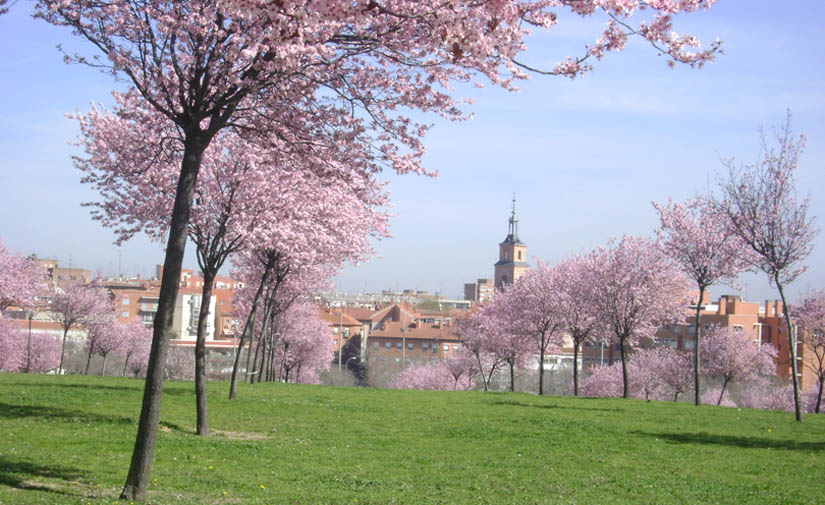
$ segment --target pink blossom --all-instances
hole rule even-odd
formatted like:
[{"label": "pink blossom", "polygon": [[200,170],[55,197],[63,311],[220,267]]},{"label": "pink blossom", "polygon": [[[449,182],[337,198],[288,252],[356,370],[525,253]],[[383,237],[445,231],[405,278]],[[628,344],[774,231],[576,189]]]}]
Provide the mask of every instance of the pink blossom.
[{"label": "pink blossom", "polygon": [[582,395],[592,397],[613,397],[618,398],[623,396],[623,384],[621,364],[615,363],[611,365],[599,366],[595,366],[591,368],[591,374],[582,381],[581,391]]},{"label": "pink blossom", "polygon": [[23,332],[22,328],[14,321],[4,316],[0,312],[0,371],[15,372],[25,369],[26,357],[26,336]]},{"label": "pink blossom", "polygon": [[463,374],[457,378],[455,377],[446,363],[442,361],[434,361],[421,364],[412,363],[392,380],[388,387],[398,389],[443,390],[468,389],[472,386],[472,382],[467,374]]},{"label": "pink blossom", "polygon": [[729,407],[737,407],[736,403],[731,400],[727,391],[722,389],[721,387],[715,386],[705,391],[701,396],[701,403]]},{"label": "pink blossom", "polygon": [[21,254],[11,254],[0,241],[0,312],[5,311],[10,305],[31,306],[35,305],[35,296],[46,288],[45,273],[33,259],[23,257]]}]

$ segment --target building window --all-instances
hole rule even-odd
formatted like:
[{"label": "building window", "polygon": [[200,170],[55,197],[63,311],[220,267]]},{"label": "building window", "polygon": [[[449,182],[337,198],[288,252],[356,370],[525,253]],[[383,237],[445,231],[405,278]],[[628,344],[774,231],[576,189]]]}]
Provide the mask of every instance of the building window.
[{"label": "building window", "polygon": [[392,345],[390,342],[386,342],[385,344],[385,348],[387,349],[391,349]]},{"label": "building window", "polygon": [[453,350],[454,352],[458,352],[460,347],[460,345],[458,344],[453,344]]},{"label": "building window", "polygon": [[687,350],[691,350],[695,349],[695,340],[686,340],[682,343],[684,343],[684,349]]},{"label": "building window", "polygon": [[696,326],[694,325],[686,325],[686,335],[691,336],[695,336],[696,334]]},{"label": "building window", "polygon": [[450,351],[449,350],[449,344],[444,344],[443,349],[446,352]]},{"label": "building window", "polygon": [[377,348],[379,347],[379,342],[375,341],[377,342],[374,342],[374,347]]},{"label": "building window", "polygon": [[128,297],[124,297],[122,300],[122,304],[124,305],[128,305],[129,303],[129,299]]},{"label": "building window", "polygon": [[125,318],[129,317],[129,313],[128,311],[124,311],[121,313],[121,317]]},{"label": "building window", "polygon": [[397,349],[401,350],[402,348],[402,344],[401,342],[397,342],[396,345]]},{"label": "building window", "polygon": [[414,348],[414,343],[410,342],[411,343],[407,343],[407,349],[409,350],[413,350]]},{"label": "building window", "polygon": [[734,332],[739,333],[740,333],[744,330],[743,326],[739,325],[733,325],[732,327]]},{"label": "building window", "polygon": [[422,344],[422,350],[426,351],[427,350],[429,349],[429,343],[425,342],[423,343]]},{"label": "building window", "polygon": [[518,251],[518,260],[521,260],[522,258],[522,251]]}]

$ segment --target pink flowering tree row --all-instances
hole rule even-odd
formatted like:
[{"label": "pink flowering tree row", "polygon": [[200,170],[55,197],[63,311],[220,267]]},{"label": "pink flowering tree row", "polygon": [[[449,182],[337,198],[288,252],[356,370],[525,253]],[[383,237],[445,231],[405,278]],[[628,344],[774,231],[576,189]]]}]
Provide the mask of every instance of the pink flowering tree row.
[{"label": "pink flowering tree row", "polygon": [[585,342],[599,342],[620,347],[622,362],[623,396],[629,396],[628,372],[624,364],[627,352],[644,338],[653,338],[659,324],[681,320],[687,287],[685,279],[655,240],[627,236],[593,252],[567,258],[553,266],[541,262],[513,284],[496,293],[492,301],[477,308],[458,325],[465,346],[475,357],[486,388],[495,369],[508,365],[513,390],[513,369],[536,357],[539,368],[539,392],[543,394],[543,377],[545,356],[553,349],[558,350],[573,343],[574,355],[573,380],[574,394],[578,394],[578,354]]},{"label": "pink flowering tree row", "polygon": [[55,335],[39,332],[30,332],[21,327],[18,320],[13,320],[0,314],[0,371],[13,372],[32,372],[41,373],[55,370],[59,367],[60,349],[60,341]]},{"label": "pink flowering tree row", "polygon": [[330,328],[321,318],[317,305],[304,301],[298,301],[280,314],[277,319],[276,336],[272,343],[273,355],[270,367],[278,372],[272,375],[278,380],[285,382],[304,383],[318,383],[320,373],[328,369],[332,360],[333,352],[333,340]]},{"label": "pink flowering tree row", "polygon": [[474,387],[477,368],[475,358],[469,354],[461,354],[449,358],[420,364],[412,363],[395,377],[388,387],[398,389],[441,390],[467,390]]},{"label": "pink flowering tree row", "polygon": [[[738,385],[741,391],[743,407],[785,409],[790,405],[792,411],[792,396],[786,395],[787,389],[777,385],[775,351],[771,345],[761,345],[752,334],[729,327],[712,326],[708,330],[701,349],[702,371],[704,377],[714,380],[717,385],[700,392],[701,402],[719,405],[734,405],[729,395],[731,383]],[[679,395],[690,391],[694,385],[693,368],[689,354],[670,348],[639,349],[630,355],[627,366],[630,376],[630,396],[646,399],[678,400]],[[616,363],[609,366],[594,367],[593,372],[585,381],[582,388],[584,394],[589,396],[619,397],[622,393],[621,365]]]},{"label": "pink flowering tree row", "polygon": [[[630,379],[629,392],[631,397],[649,400],[668,400],[677,401],[680,395],[690,391],[693,383],[692,369],[689,356],[679,351],[668,348],[653,348],[651,349],[639,349],[630,356],[627,366]],[[582,385],[582,393],[586,396],[611,397],[622,397],[624,393],[622,366],[618,362],[611,365],[593,367],[591,375],[586,378]]]},{"label": "pink flowering tree row", "polygon": [[114,303],[108,291],[95,283],[88,284],[76,283],[57,287],[57,291],[51,300],[50,311],[53,320],[61,325],[62,331],[61,350],[58,371],[62,374],[65,370],[64,365],[66,342],[70,330],[90,329],[106,320],[114,318]]}]

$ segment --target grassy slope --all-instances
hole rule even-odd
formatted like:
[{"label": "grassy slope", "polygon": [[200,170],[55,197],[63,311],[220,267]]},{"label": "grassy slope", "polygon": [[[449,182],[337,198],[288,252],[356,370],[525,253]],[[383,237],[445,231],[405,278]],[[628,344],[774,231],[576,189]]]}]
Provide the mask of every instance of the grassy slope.
[{"label": "grassy slope", "polygon": [[[793,423],[793,414],[637,401],[581,399],[510,394],[374,390],[271,384],[241,387],[238,401],[226,401],[227,384],[210,383],[211,428],[220,433],[204,440],[194,435],[194,398],[191,383],[167,383],[149,501],[156,504],[398,504],[655,503],[825,503],[825,416],[807,416],[804,424]],[[114,503],[128,469],[143,383],[135,380],[0,374],[0,501],[1,505]]]}]

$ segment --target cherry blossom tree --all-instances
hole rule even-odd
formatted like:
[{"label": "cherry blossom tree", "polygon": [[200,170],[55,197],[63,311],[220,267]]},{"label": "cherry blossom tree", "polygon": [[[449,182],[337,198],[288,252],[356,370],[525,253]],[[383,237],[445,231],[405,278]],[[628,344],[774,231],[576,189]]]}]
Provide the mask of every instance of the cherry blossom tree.
[{"label": "cherry blossom tree", "polygon": [[[533,344],[533,332],[543,330],[547,334],[547,329],[541,327],[541,314],[531,320],[529,315],[524,314],[524,308],[519,305],[519,293],[516,285],[508,285],[504,290],[497,292],[491,301],[481,307],[481,314],[480,321],[482,325],[481,342],[482,352],[490,356],[491,363],[488,382],[497,363],[499,367],[507,365],[509,372],[509,391],[515,391],[515,369],[524,367],[535,348]],[[538,326],[531,326],[535,321],[539,321]],[[471,348],[477,344],[471,343]]]},{"label": "cherry blossom tree", "polygon": [[50,372],[58,368],[61,348],[61,344],[59,338],[52,334],[41,332],[31,332],[28,368],[29,372],[41,373]]},{"label": "cherry blossom tree", "polygon": [[477,365],[475,357],[463,347],[459,353],[441,361],[448,372],[453,379],[453,390],[460,389],[471,389],[475,382],[474,378],[479,371]]},{"label": "cherry blossom tree", "polygon": [[278,338],[274,345],[274,359],[271,363],[272,367],[278,370],[277,378],[285,382],[297,382],[312,383],[317,382],[318,373],[329,368],[333,353],[332,349],[333,343],[332,335],[328,326],[320,317],[317,307],[309,302],[302,301],[293,304],[279,315],[277,328]]},{"label": "cherry blossom tree", "polygon": [[14,372],[24,370],[26,365],[26,337],[23,335],[22,330],[14,321],[0,313],[0,371]]},{"label": "cherry blossom tree", "polygon": [[623,397],[629,397],[629,384],[627,368],[627,351],[643,337],[653,338],[659,323],[681,320],[683,316],[686,280],[666,256],[655,241],[644,238],[624,236],[621,240],[599,250],[594,261],[594,273],[600,280],[596,295],[596,300],[607,343],[620,345],[623,382]]},{"label": "cherry blossom tree", "polygon": [[[689,389],[693,380],[689,358],[687,354],[668,348],[639,349],[629,356],[627,367],[630,379],[629,396],[647,400],[662,400],[671,398],[676,402],[678,395]],[[623,396],[624,389],[622,372],[620,362],[612,365],[592,367],[593,372],[582,385],[582,392],[587,396],[618,397]]]},{"label": "cherry blossom tree", "polygon": [[810,255],[818,230],[813,227],[813,217],[808,216],[809,199],[797,197],[794,177],[800,155],[805,145],[804,136],[794,136],[791,127],[791,117],[789,112],[783,129],[775,132],[775,146],[771,146],[763,131],[761,140],[762,148],[756,163],[749,165],[740,165],[733,158],[724,162],[729,172],[720,182],[721,196],[715,203],[716,208],[726,217],[729,225],[736,234],[753,252],[750,262],[756,268],[764,272],[779,291],[788,332],[792,382],[794,390],[795,416],[797,421],[802,421],[802,411],[798,373],[796,337],[792,327],[791,312],[783,289],[805,271],[804,261]]},{"label": "cherry blossom tree", "polygon": [[798,304],[795,314],[803,341],[806,346],[814,354],[805,362],[811,371],[817,378],[818,386],[815,396],[815,405],[813,409],[813,413],[820,413],[822,409],[823,385],[825,385],[825,290],[819,290],[808,295]]},{"label": "cherry blossom tree", "polygon": [[[554,9],[569,8],[575,15],[588,16],[601,11],[610,21],[606,30],[581,57],[565,60],[547,74],[575,76],[589,69],[588,59],[599,59],[608,51],[622,50],[629,36],[641,36],[672,61],[698,66],[713,59],[718,42],[703,50],[696,38],[673,33],[672,16],[709,7],[713,0],[646,2],[639,0],[586,1],[571,3],[511,1],[492,3],[462,2],[456,5],[400,1],[389,6],[376,2],[170,2],[119,0],[103,4],[93,1],[38,0],[36,15],[55,25],[69,26],[104,56],[67,55],[67,59],[99,67],[131,82],[132,92],[174,123],[183,136],[184,154],[178,174],[157,317],[144,404],[133,461],[122,497],[144,500],[153,455],[165,357],[194,191],[204,151],[219,132],[230,127],[282,151],[298,151],[322,161],[346,159],[348,164],[341,174],[386,164],[401,172],[419,170],[423,147],[420,139],[427,128],[413,123],[398,111],[413,109],[436,113],[455,120],[462,116],[450,94],[450,81],[465,81],[478,74],[508,88],[534,68],[518,60],[529,27],[551,29],[558,21]],[[632,14],[648,14],[639,25],[630,24]],[[346,157],[327,156],[337,147]]]},{"label": "cherry blossom tree", "polygon": [[[424,363],[411,363],[393,379],[389,385],[391,389],[444,390],[468,389],[473,386],[470,377],[463,372],[458,378],[453,374],[445,361],[435,361]],[[470,363],[474,362],[471,357]]]},{"label": "cherry blossom tree", "polygon": [[595,252],[577,255],[563,259],[557,267],[557,290],[559,309],[558,313],[573,343],[573,387],[574,397],[579,395],[579,367],[578,363],[580,349],[586,342],[593,341],[594,332],[598,330],[600,322],[598,308],[596,301],[596,292],[599,280],[595,275],[594,263],[597,257]]},{"label": "cherry blossom tree", "polygon": [[731,400],[727,391],[718,386],[714,386],[706,390],[701,396],[701,403],[708,404],[714,404],[718,406],[731,407],[737,407],[736,403]]},{"label": "cherry blossom tree", "polygon": [[195,372],[195,359],[194,355],[190,349],[182,346],[172,346],[169,351],[169,355],[164,367],[164,374],[166,379],[173,380],[192,380]]},{"label": "cherry blossom tree", "polygon": [[743,407],[769,410],[782,410],[790,412],[794,412],[793,388],[791,384],[778,384],[770,378],[766,377],[751,382],[746,385],[740,395],[741,403]]},{"label": "cherry blossom tree", "polygon": [[484,391],[488,391],[492,377],[499,368],[505,364],[500,355],[493,352],[493,338],[487,329],[495,324],[495,320],[492,320],[489,304],[475,306],[468,315],[457,320],[457,330],[462,342],[462,349],[469,353],[475,358],[482,381]]},{"label": "cherry blossom tree", "polygon": [[738,275],[746,266],[746,257],[748,253],[745,245],[728,225],[724,217],[714,210],[713,203],[704,198],[695,198],[681,204],[670,201],[665,205],[653,204],[659,214],[661,225],[656,231],[666,252],[689,278],[693,280],[699,291],[695,312],[694,323],[696,330],[694,353],[694,401],[697,407],[700,403],[700,365],[699,350],[701,346],[702,325],[699,323],[705,291],[711,286],[720,282],[733,283]]},{"label": "cherry blossom tree", "polygon": [[582,384],[581,392],[584,396],[593,397],[614,397],[618,398],[623,396],[623,377],[622,366],[618,362],[611,365],[595,366],[591,368],[591,374],[585,378]]},{"label": "cherry blossom tree", "polygon": [[662,375],[663,369],[668,363],[663,349],[657,348],[641,349],[631,355],[628,365],[631,383],[630,387],[632,396],[636,396],[649,401],[653,399],[659,399],[665,396],[664,382]]},{"label": "cherry blossom tree", "polygon": [[678,401],[679,395],[688,392],[695,384],[694,367],[688,354],[671,348],[664,347],[658,349],[662,361],[659,367],[659,375],[663,389],[673,396],[673,402]]},{"label": "cherry blossom tree", "polygon": [[0,240],[0,312],[5,312],[10,305],[25,306],[33,306],[35,302],[35,296],[45,288],[45,273],[33,259],[27,258],[20,254],[11,254]]},{"label": "cherry blossom tree", "polygon": [[710,377],[714,377],[721,381],[721,385],[718,390],[718,397],[713,401],[720,406],[727,388],[732,382],[747,384],[775,375],[776,363],[775,364],[776,350],[769,344],[760,345],[751,332],[731,327],[712,326],[708,330],[701,352],[703,374]]},{"label": "cherry blossom tree", "polygon": [[529,353],[538,356],[539,378],[539,395],[544,395],[544,362],[547,351],[552,347],[561,347],[563,343],[562,331],[565,327],[562,315],[560,273],[556,268],[539,261],[537,267],[530,270],[514,284],[508,287],[495,298],[494,303],[501,305],[506,312],[504,324],[515,337],[524,340],[524,346],[517,342],[510,348],[522,355]]},{"label": "cherry blossom tree", "polygon": [[50,309],[53,320],[62,326],[63,332],[59,365],[58,369],[60,374],[64,372],[64,362],[66,341],[69,330],[73,328],[79,328],[93,323],[102,317],[107,317],[114,313],[114,306],[108,292],[104,289],[93,283],[91,284],[72,284],[63,288],[59,288],[59,292],[53,296]]},{"label": "cherry blossom tree", "polygon": [[106,365],[108,356],[112,354],[123,354],[130,345],[129,341],[131,336],[128,332],[127,324],[116,321],[113,313],[105,317],[101,317],[87,326],[89,334],[86,343],[88,355],[85,373],[88,375],[91,356],[95,354],[102,356],[103,360],[101,375],[105,377],[106,371]]},{"label": "cherry blossom tree", "polygon": [[125,377],[128,370],[132,371],[135,376],[145,373],[145,371],[148,361],[152,335],[151,329],[146,327],[143,323],[138,320],[134,320],[124,324],[123,329],[125,336],[126,344],[119,349],[119,353],[124,359],[124,367],[121,375]]}]

